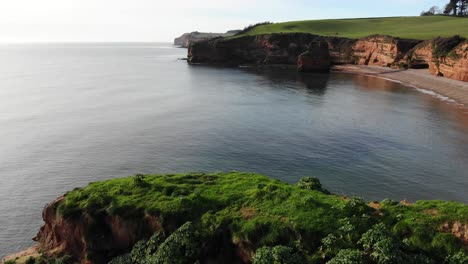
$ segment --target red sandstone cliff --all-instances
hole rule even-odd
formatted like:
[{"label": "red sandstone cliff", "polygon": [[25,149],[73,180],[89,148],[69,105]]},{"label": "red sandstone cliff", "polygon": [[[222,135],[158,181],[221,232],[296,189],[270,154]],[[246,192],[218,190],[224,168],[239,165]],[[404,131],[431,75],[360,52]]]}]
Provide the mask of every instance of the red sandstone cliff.
[{"label": "red sandstone cliff", "polygon": [[[458,80],[468,81],[468,42],[458,37],[444,39],[440,38],[423,42],[416,40],[408,40],[386,36],[375,35],[357,40],[344,38],[320,36],[302,33],[292,33],[288,34],[272,34],[226,39],[217,39],[196,43],[189,48],[188,59],[190,63],[205,63],[231,65],[252,64],[281,64],[298,65],[298,69],[302,69],[304,59],[299,56],[308,50],[312,42],[327,42],[329,47],[330,64],[352,64],[369,65],[400,68],[424,68],[428,67],[431,74],[439,75]],[[445,55],[440,55],[438,51],[440,47],[444,48]],[[323,56],[316,52],[317,57]],[[313,57],[314,53],[308,53]]]},{"label": "red sandstone cliff", "polygon": [[153,216],[145,216],[137,221],[133,219],[129,220],[118,216],[110,216],[104,213],[92,216],[86,215],[81,215],[76,218],[72,217],[64,217],[56,210],[65,197],[60,197],[45,208],[43,212],[43,219],[45,224],[41,228],[34,240],[39,242],[39,249],[51,255],[58,255],[65,254],[70,255],[84,263],[101,263],[109,260],[107,258],[120,254],[129,250],[137,241],[148,238],[156,231],[162,229],[159,219]]},{"label": "red sandstone cliff", "polygon": [[448,78],[464,81],[468,81],[468,42],[462,38],[456,36],[449,38],[437,38],[423,42],[412,49],[407,55],[407,58],[410,68],[418,68],[427,67],[430,73],[434,75],[447,77]]},{"label": "red sandstone cliff", "polygon": [[371,65],[388,67],[399,66],[399,62],[404,67],[404,63],[402,60],[408,51],[416,45],[420,41],[408,40],[404,40],[388,36],[373,35],[359,40],[354,44],[352,48],[355,59],[355,63],[361,65]]}]

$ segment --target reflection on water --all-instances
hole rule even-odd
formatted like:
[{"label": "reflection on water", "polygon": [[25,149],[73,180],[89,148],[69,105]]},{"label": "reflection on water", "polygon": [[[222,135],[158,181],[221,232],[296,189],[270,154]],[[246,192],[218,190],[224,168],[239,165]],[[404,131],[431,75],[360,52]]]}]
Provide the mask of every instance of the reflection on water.
[{"label": "reflection on water", "polygon": [[45,204],[66,191],[93,181],[141,173],[167,173],[193,171],[253,171],[292,183],[304,176],[316,176],[333,192],[378,200],[389,197],[395,199],[446,199],[468,202],[468,148],[468,115],[465,110],[396,83],[370,77],[340,73],[324,74],[302,74],[282,69],[222,68],[189,65],[177,59],[185,55],[186,50],[172,48],[165,44],[75,44],[71,45],[36,45],[0,46],[0,146],[0,255],[27,247],[41,223],[41,210]]}]

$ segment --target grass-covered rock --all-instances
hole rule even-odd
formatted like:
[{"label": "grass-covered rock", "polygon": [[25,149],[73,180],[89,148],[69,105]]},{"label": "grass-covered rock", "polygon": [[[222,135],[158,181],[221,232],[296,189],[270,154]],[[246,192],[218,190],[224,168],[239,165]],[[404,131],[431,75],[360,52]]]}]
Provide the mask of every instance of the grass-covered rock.
[{"label": "grass-covered rock", "polygon": [[83,219],[90,223],[102,223],[100,228],[92,228],[92,232],[84,232],[83,241],[96,241],[96,237],[112,239],[115,232],[101,227],[108,222],[96,220],[116,218],[121,222],[137,223],[149,218],[153,219],[153,236],[141,236],[139,241],[129,247],[93,249],[93,243],[86,243],[89,257],[105,253],[107,257],[127,254],[112,263],[127,261],[134,263],[188,263],[216,261],[226,263],[248,262],[261,263],[272,259],[274,263],[353,263],[362,259],[366,263],[417,263],[421,261],[429,263],[455,263],[466,258],[466,243],[455,230],[454,225],[466,227],[468,223],[468,206],[457,202],[435,201],[420,201],[412,204],[385,200],[379,203],[373,202],[371,207],[361,198],[347,198],[332,194],[325,190],[316,178],[305,178],[295,186],[257,174],[234,172],[209,174],[200,173],[169,175],[141,175],[92,183],[86,187],[73,190],[55,205],[56,213],[66,221],[78,223]]}]

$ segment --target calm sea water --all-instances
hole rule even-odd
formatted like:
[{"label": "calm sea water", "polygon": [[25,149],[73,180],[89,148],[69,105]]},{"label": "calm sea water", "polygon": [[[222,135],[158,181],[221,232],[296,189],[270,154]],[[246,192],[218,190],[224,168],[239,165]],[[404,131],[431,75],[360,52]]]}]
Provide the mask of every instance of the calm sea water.
[{"label": "calm sea water", "polygon": [[468,202],[468,110],[439,100],[396,83],[369,77],[347,74],[302,74],[280,70],[263,70],[243,68],[218,68],[203,66],[191,66],[177,58],[186,57],[186,50],[163,44],[40,44],[36,45],[0,45],[0,256],[31,246],[31,239],[42,224],[41,211],[45,204],[66,191],[93,181],[141,173],[162,173],[196,171],[253,171],[293,183],[303,176],[318,176],[327,189],[337,193],[362,196],[368,199],[444,199]]}]

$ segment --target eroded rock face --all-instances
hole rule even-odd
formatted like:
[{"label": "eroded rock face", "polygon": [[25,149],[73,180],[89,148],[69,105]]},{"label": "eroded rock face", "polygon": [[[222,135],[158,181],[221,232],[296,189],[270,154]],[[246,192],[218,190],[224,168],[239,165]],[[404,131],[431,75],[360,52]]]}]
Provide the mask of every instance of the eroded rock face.
[{"label": "eroded rock face", "polygon": [[[426,66],[431,74],[435,75],[463,81],[468,81],[468,41],[459,40],[459,44],[451,49],[447,50],[442,54],[438,54],[437,47],[437,41],[443,40],[445,39],[437,38],[439,39],[429,40],[418,45],[408,53],[409,66],[412,68],[421,68],[421,66]],[[456,37],[451,38],[445,38],[448,40]]]},{"label": "eroded rock face", "polygon": [[195,43],[189,48],[188,57],[189,63],[200,63],[219,64],[235,66],[245,64],[253,64],[270,65],[275,64],[298,65],[299,70],[306,69],[308,65],[316,64],[319,58],[311,56],[299,56],[309,49],[311,42],[327,42],[329,52],[330,64],[354,64],[380,66],[398,68],[428,68],[431,74],[464,81],[468,81],[468,43],[459,37],[447,38],[449,40],[460,38],[461,44],[449,47],[450,51],[445,56],[435,56],[434,47],[434,42],[440,42],[441,38],[423,42],[418,40],[407,40],[386,36],[376,35],[357,40],[335,37],[329,37],[300,33],[292,33],[288,34],[270,34],[229,39],[217,39]]},{"label": "eroded rock face", "polygon": [[265,65],[279,64],[296,65],[300,55],[308,50],[312,42],[328,42],[330,61],[335,64],[352,63],[351,46],[356,41],[344,38],[326,37],[301,33],[292,33],[290,34],[273,34],[243,37],[231,39],[218,39],[196,43],[189,48],[188,55],[188,61],[191,63],[205,63],[230,65],[253,64],[267,64]]},{"label": "eroded rock face", "polygon": [[330,71],[330,57],[328,43],[326,42],[313,42],[310,47],[308,51],[301,54],[298,59],[298,63],[297,67],[298,71],[305,72],[311,72]]},{"label": "eroded rock face", "polygon": [[353,55],[356,60],[356,64],[365,65],[370,65],[390,67],[396,65],[401,61],[403,66],[405,62],[402,60],[408,51],[412,49],[420,41],[406,40],[402,40],[398,38],[394,38],[389,36],[382,36],[376,35],[358,40],[353,47]]},{"label": "eroded rock face", "polygon": [[451,54],[450,54],[439,59],[439,65],[438,70],[443,76],[454,79],[463,81],[468,82],[468,41],[465,41],[452,50]]},{"label": "eroded rock face", "polygon": [[41,250],[51,255],[69,254],[84,263],[102,263],[108,261],[109,258],[130,250],[133,245],[138,241],[142,239],[146,239],[156,231],[161,229],[160,221],[156,217],[150,216],[146,216],[138,220],[130,220],[117,216],[111,216],[104,214],[95,216],[83,215],[76,218],[66,218],[57,212],[58,205],[65,199],[62,196],[47,206],[43,212],[43,219],[45,223],[41,228],[34,240],[38,242]]},{"label": "eroded rock face", "polygon": [[442,230],[445,232],[447,232],[451,233],[462,240],[462,242],[466,245],[468,245],[468,224],[466,223],[464,224],[458,221],[457,221],[453,223],[446,223],[442,226]]}]

